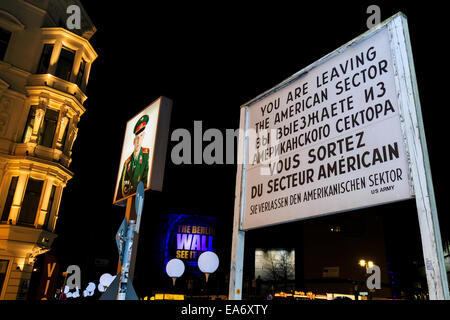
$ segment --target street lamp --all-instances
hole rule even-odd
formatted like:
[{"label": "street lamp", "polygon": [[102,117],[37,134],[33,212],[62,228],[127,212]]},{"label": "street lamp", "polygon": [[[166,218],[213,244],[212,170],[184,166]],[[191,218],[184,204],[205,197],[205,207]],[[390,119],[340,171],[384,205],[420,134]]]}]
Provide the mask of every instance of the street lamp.
[{"label": "street lamp", "polygon": [[370,260],[366,262],[366,260],[362,259],[359,261],[359,265],[362,267],[365,267],[367,272],[367,269],[372,268],[373,268],[374,264],[372,260],[371,262]]},{"label": "street lamp", "polygon": [[362,258],[359,262],[360,267],[365,268],[366,274],[367,272],[367,270],[373,268],[374,266],[374,262],[370,260],[368,261],[367,261],[363,259]]}]

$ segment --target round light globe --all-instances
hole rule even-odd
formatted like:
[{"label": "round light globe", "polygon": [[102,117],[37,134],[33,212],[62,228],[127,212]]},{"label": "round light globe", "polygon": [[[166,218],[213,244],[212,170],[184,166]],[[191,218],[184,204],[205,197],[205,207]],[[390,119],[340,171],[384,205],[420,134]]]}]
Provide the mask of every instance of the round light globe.
[{"label": "round light globe", "polygon": [[198,261],[198,265],[200,270],[204,273],[208,274],[212,273],[216,271],[219,265],[219,259],[217,255],[214,252],[210,251],[205,251],[199,256]]},{"label": "round light globe", "polygon": [[106,290],[115,278],[117,276],[113,276],[107,272],[100,277],[98,287],[97,287],[100,292],[105,292]]},{"label": "round light globe", "polygon": [[185,270],[185,266],[183,262],[179,259],[172,259],[167,263],[166,267],[166,271],[170,278],[175,278],[181,277]]}]

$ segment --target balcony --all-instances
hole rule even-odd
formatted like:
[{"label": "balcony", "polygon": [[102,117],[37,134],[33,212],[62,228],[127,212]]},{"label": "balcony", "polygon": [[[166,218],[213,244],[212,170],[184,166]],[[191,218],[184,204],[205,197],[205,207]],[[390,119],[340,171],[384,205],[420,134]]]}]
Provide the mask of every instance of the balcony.
[{"label": "balcony", "polygon": [[61,150],[57,149],[49,148],[32,143],[18,143],[14,144],[13,149],[13,154],[17,156],[26,157],[35,157],[54,162],[58,163],[62,165],[67,168],[68,168],[72,160],[71,157],[63,153]]},{"label": "balcony", "polygon": [[75,98],[81,106],[87,98],[87,97],[80,88],[76,84],[59,78],[50,74],[33,74],[28,77],[27,82],[27,88],[30,92],[31,87],[38,88],[44,88],[50,91],[54,91],[55,90],[66,94],[70,97]]},{"label": "balcony", "polygon": [[0,226],[0,251],[6,250],[5,251],[14,253],[18,256],[27,256],[30,252],[34,252],[34,255],[44,253],[50,249],[53,242],[57,235],[51,232],[41,229],[36,228],[33,226],[21,226],[1,223]]}]

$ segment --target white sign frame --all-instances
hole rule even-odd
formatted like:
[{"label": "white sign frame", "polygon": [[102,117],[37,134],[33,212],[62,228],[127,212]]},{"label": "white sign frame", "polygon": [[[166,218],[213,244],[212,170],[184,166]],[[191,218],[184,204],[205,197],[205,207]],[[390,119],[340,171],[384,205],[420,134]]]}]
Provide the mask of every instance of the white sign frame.
[{"label": "white sign frame", "polygon": [[235,204],[230,275],[229,300],[240,300],[242,296],[242,285],[245,231],[243,227],[245,196],[248,141],[247,133],[249,118],[249,106],[275,93],[301,77],[309,71],[339,54],[349,47],[364,41],[381,31],[388,30],[391,54],[394,71],[395,85],[398,96],[398,103],[401,120],[401,126],[409,159],[409,167],[418,214],[429,294],[431,300],[450,300],[438,219],[424,129],[410,41],[407,19],[403,13],[400,12],[305,68],[271,89],[265,92],[241,106],[240,121],[240,133],[245,132],[245,136],[240,134],[238,142],[238,163],[236,179]]}]

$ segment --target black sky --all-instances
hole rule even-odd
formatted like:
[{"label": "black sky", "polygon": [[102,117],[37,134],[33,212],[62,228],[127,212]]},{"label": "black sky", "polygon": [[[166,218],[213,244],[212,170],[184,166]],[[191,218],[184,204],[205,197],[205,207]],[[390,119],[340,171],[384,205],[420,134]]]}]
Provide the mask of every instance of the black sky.
[{"label": "black sky", "polygon": [[[86,112],[81,118],[78,137],[73,148],[73,162],[70,168],[75,174],[63,193],[53,252],[64,264],[79,264],[83,270],[89,269],[95,258],[117,259],[114,237],[126,209],[112,205],[113,193],[118,170],[124,130],[127,120],[161,95],[167,96],[173,100],[171,132],[177,128],[186,128],[192,132],[194,120],[203,120],[203,129],[217,128],[223,131],[227,128],[237,128],[239,121],[239,106],[367,30],[366,24],[368,3],[350,4],[342,2],[331,5],[322,2],[305,7],[279,2],[255,2],[253,7],[228,2],[169,4],[157,4],[152,1],[122,3],[91,1],[81,1],[98,30],[90,42],[99,55],[92,68],[87,91]],[[446,153],[448,136],[447,97],[448,54],[444,46],[444,35],[448,29],[444,13],[435,6],[426,6],[406,1],[401,4],[379,3],[383,20],[402,10],[408,18],[414,57],[438,208],[442,231],[446,236],[449,232],[448,221]],[[221,217],[224,230],[229,230],[229,239],[222,240],[230,246],[236,169],[235,165],[173,165],[170,160],[170,152],[175,143],[169,143],[163,192],[146,192],[142,230],[152,221],[151,216],[172,213],[209,215]],[[417,223],[413,214],[400,214],[395,223],[400,226]],[[383,211],[394,218],[399,206],[383,206]],[[290,227],[282,226],[274,229],[283,234]],[[267,237],[264,229],[255,233],[262,237]],[[419,242],[417,231],[412,238]],[[138,262],[146,260],[142,257],[138,257]]]}]

